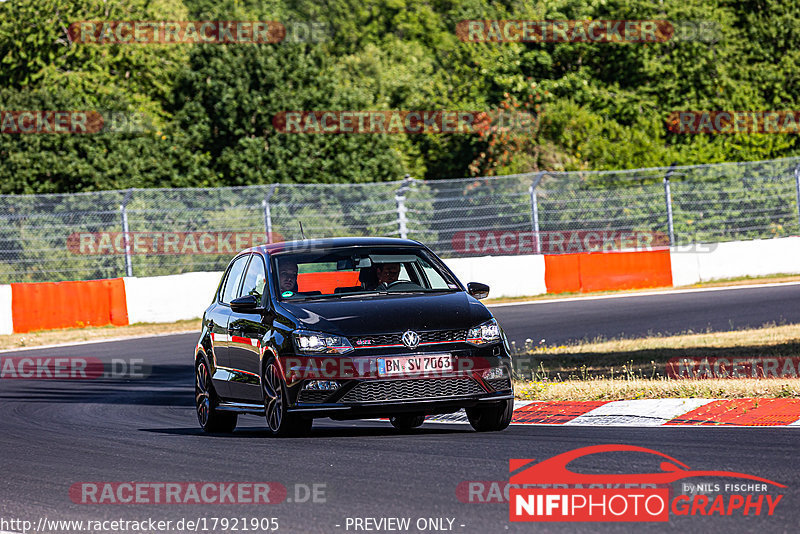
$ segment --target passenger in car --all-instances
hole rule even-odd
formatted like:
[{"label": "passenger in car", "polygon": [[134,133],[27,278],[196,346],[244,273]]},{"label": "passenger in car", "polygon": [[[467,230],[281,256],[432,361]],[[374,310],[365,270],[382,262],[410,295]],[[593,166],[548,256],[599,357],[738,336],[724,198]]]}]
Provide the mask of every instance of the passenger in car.
[{"label": "passenger in car", "polygon": [[377,288],[378,284],[375,265],[367,267],[361,269],[359,275],[359,282],[362,288],[366,290],[373,290]]}]

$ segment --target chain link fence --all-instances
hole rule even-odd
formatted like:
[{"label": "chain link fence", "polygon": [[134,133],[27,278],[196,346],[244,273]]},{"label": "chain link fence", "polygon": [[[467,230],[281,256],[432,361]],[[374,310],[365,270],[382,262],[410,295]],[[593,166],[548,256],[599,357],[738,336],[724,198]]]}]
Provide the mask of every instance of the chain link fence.
[{"label": "chain link fence", "polygon": [[[360,236],[408,237],[425,243],[443,257],[572,251],[568,249],[542,250],[543,235],[558,234],[560,240],[568,239],[571,232],[641,232],[664,236],[665,244],[679,245],[799,235],[800,157],[768,161],[595,172],[544,172],[506,176],[430,181],[410,179],[369,184],[278,184],[212,189],[137,189],[61,195],[0,195],[0,283],[93,279],[123,276],[152,276],[186,272],[222,270],[242,243],[301,238],[300,221],[307,237]],[[171,249],[163,245],[167,235],[176,238]],[[217,244],[210,247],[197,246],[202,238]],[[236,239],[238,234],[254,236],[250,242]]]}]

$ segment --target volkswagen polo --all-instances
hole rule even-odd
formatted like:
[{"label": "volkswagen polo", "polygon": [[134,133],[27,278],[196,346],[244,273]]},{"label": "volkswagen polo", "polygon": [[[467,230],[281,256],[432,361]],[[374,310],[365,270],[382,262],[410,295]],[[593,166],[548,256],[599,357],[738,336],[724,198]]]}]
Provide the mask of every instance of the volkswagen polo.
[{"label": "volkswagen polo", "polygon": [[286,242],[253,247],[238,254],[227,267],[211,303],[203,315],[202,330],[195,352],[195,384],[196,412],[202,429],[209,432],[233,432],[240,414],[264,415],[267,428],[272,435],[300,435],[309,432],[314,418],[350,419],[386,418],[401,431],[421,426],[426,415],[451,413],[464,408],[475,431],[500,431],[509,425],[513,412],[510,350],[502,328],[479,300],[488,296],[489,286],[472,282],[465,287],[433,252],[417,241],[388,238],[335,238]]}]

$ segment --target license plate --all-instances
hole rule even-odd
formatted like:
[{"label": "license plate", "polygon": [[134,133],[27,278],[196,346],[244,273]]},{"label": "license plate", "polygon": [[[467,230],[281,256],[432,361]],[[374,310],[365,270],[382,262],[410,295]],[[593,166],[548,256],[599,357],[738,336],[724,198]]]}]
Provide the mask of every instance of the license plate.
[{"label": "license plate", "polygon": [[429,355],[416,355],[382,358],[377,358],[377,368],[379,376],[412,376],[449,373],[453,370],[452,356],[449,354],[431,354]]}]

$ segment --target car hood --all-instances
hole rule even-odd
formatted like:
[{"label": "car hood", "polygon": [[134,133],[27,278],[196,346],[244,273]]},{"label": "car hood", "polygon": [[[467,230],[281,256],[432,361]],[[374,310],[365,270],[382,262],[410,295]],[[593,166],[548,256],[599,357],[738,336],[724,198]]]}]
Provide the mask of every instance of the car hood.
[{"label": "car hood", "polygon": [[464,292],[430,294],[392,295],[296,302],[281,302],[282,307],[297,321],[299,327],[346,336],[401,332],[409,329],[422,331],[431,330],[465,329],[490,319],[492,315],[485,306]]}]

